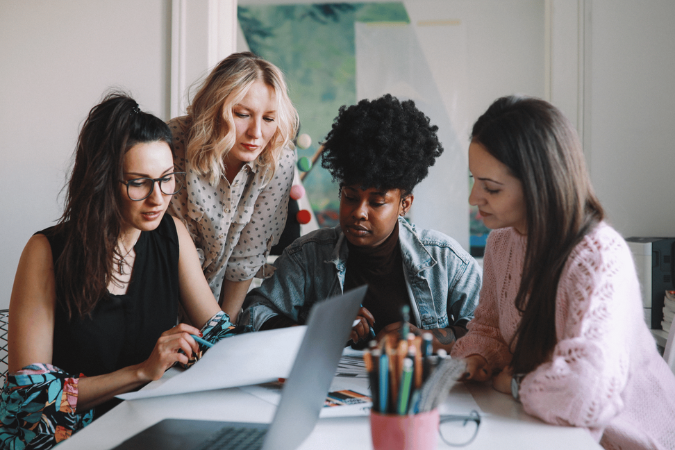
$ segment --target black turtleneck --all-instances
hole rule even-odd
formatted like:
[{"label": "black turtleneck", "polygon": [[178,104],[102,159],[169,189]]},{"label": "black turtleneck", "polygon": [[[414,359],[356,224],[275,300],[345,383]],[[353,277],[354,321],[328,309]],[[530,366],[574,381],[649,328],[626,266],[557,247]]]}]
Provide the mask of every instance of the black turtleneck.
[{"label": "black turtleneck", "polygon": [[372,248],[355,246],[347,241],[349,251],[347,260],[344,291],[368,284],[369,287],[362,305],[371,312],[375,319],[374,328],[375,334],[389,324],[402,321],[401,308],[405,304],[411,307],[406,285],[399,239],[399,225],[397,221],[392,233],[382,244]]}]

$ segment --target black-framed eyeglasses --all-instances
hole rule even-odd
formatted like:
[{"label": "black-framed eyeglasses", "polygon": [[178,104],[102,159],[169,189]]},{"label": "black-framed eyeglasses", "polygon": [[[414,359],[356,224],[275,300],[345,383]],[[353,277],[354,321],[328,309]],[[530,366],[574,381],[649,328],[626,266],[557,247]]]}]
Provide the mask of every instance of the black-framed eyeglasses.
[{"label": "black-framed eyeglasses", "polygon": [[145,177],[132,179],[127,181],[120,180],[120,183],[125,184],[127,188],[127,194],[132,201],[140,201],[149,197],[153,192],[155,183],[158,183],[160,191],[165,195],[173,195],[181,191],[184,185],[185,172],[173,172],[156,179]]},{"label": "black-framed eyeglasses", "polygon": [[481,421],[480,414],[474,410],[468,415],[440,415],[439,432],[441,438],[447,445],[457,447],[469,445],[476,438]]}]

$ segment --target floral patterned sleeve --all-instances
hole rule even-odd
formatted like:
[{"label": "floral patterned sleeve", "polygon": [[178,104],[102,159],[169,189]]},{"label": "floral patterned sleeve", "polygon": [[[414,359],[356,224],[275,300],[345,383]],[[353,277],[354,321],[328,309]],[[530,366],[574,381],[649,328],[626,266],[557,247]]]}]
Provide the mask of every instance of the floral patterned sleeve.
[{"label": "floral patterned sleeve", "polygon": [[[94,417],[93,410],[77,413],[78,387],[79,379],[85,376],[75,377],[50,364],[32,364],[14,373],[8,374],[4,384],[0,401],[0,449],[35,450],[49,449],[91,423]],[[251,331],[251,326],[234,326],[225,312],[219,311],[202,327],[201,331],[206,341],[213,343],[240,333]],[[208,349],[200,344],[201,351],[197,358],[191,361],[192,365]]]},{"label": "floral patterned sleeve", "polygon": [[222,311],[218,311],[201,329],[205,341],[215,343],[225,338],[231,337],[235,335],[253,331],[253,328],[249,326],[236,326],[231,322],[228,314]]},{"label": "floral patterned sleeve", "polygon": [[[242,326],[236,326],[231,322],[228,314],[220,310],[210,319],[206,323],[200,330],[204,340],[214,344],[223,339],[247,332],[254,331],[250,325]],[[198,343],[200,350],[198,355],[193,354],[193,358],[183,367],[188,368],[198,361],[208,349],[206,345]]]},{"label": "floral patterned sleeve", "polygon": [[79,378],[68,374],[56,367],[48,364],[32,364],[14,373],[8,374],[3,387],[0,405],[0,449],[48,449],[71,436],[75,432],[91,423],[93,419],[93,410],[77,413],[78,386]]},{"label": "floral patterned sleeve", "polygon": [[235,335],[235,326],[231,322],[228,314],[222,311],[220,311],[210,318],[200,330],[205,340],[212,343],[215,343],[225,338]]}]

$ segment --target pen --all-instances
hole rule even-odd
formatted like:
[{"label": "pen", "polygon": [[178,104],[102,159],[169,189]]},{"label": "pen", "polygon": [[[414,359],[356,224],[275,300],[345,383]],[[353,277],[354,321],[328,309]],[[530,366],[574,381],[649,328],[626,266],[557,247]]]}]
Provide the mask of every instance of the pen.
[{"label": "pen", "polygon": [[397,374],[401,374],[403,367],[403,360],[408,353],[408,341],[399,340],[396,351],[396,364],[394,368]]},{"label": "pen", "polygon": [[194,338],[194,339],[196,342],[209,348],[213,347],[214,344],[211,343],[193,334],[190,335]]},{"label": "pen", "polygon": [[419,410],[420,394],[420,390],[415,390],[412,395],[411,397],[410,404],[408,410],[410,415],[418,414]]},{"label": "pen", "polygon": [[430,356],[433,352],[432,344],[433,338],[432,334],[428,332],[425,332],[422,336],[423,341],[422,346],[422,356]]},{"label": "pen", "polygon": [[415,389],[420,389],[422,385],[423,381],[423,377],[422,360],[421,351],[415,346],[410,347],[415,350],[413,354],[414,372],[414,385]]},{"label": "pen", "polygon": [[413,369],[413,364],[411,359],[406,358],[403,362],[403,369],[401,381],[400,388],[397,411],[398,415],[405,415],[408,410],[408,403],[410,395],[412,381]]},{"label": "pen", "polygon": [[375,351],[371,352],[370,350],[366,349],[363,356],[365,366],[370,382],[371,398],[373,406],[377,412],[378,396],[378,379],[373,360],[379,358],[379,349]]},{"label": "pen", "polygon": [[[421,388],[421,367],[418,367],[417,360],[419,356],[417,349],[412,340],[405,359],[412,364],[411,373],[412,371],[411,380],[411,385],[408,396],[409,397],[408,401],[411,402],[410,398],[414,390]],[[401,364],[405,365],[405,361]],[[402,378],[403,376],[403,368],[402,370]]]},{"label": "pen", "polygon": [[398,399],[399,385],[399,378],[401,362],[404,355],[399,355],[396,349],[386,345],[389,367],[389,384],[390,386],[388,390],[391,396],[391,398],[389,406],[392,413],[395,413]]},{"label": "pen", "polygon": [[404,305],[401,309],[402,313],[402,322],[403,322],[401,330],[401,339],[407,341],[409,330],[409,315],[410,309],[408,305]]},{"label": "pen", "polygon": [[380,412],[384,414],[387,412],[388,390],[389,367],[388,358],[386,352],[382,352],[379,363],[379,390],[380,388],[379,397],[379,406]]},{"label": "pen", "polygon": [[363,357],[365,368],[368,373],[372,372],[372,358],[371,353],[369,349],[365,349],[363,355]]},{"label": "pen", "polygon": [[[369,326],[369,335],[371,340],[374,340],[376,337],[376,335],[372,326]],[[363,307],[363,304],[361,304],[361,307]]]},{"label": "pen", "polygon": [[432,368],[432,357],[433,349],[432,342],[433,338],[432,334],[427,332],[423,334],[422,353],[423,360],[422,377],[423,382],[427,380],[430,375]]}]

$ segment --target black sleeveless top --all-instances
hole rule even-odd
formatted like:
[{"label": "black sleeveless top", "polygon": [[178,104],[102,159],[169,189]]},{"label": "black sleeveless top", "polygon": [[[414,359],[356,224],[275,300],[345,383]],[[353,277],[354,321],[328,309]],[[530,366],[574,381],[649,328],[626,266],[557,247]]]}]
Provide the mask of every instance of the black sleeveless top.
[{"label": "black sleeveless top", "polygon": [[[125,295],[108,294],[98,302],[91,316],[69,318],[67,310],[57,301],[56,306],[52,364],[75,377],[80,375],[91,376],[106,374],[128,366],[140,363],[148,358],[161,334],[177,324],[179,296],[178,269],[179,247],[175,224],[172,217],[166,213],[157,229],[147,232],[142,232],[135,246],[136,257],[129,286]],[[52,227],[39,232],[49,239],[55,263],[65,244],[63,233],[57,234]],[[108,402],[96,408],[96,416],[115,405]],[[56,289],[57,298],[61,298],[58,283]]]}]

